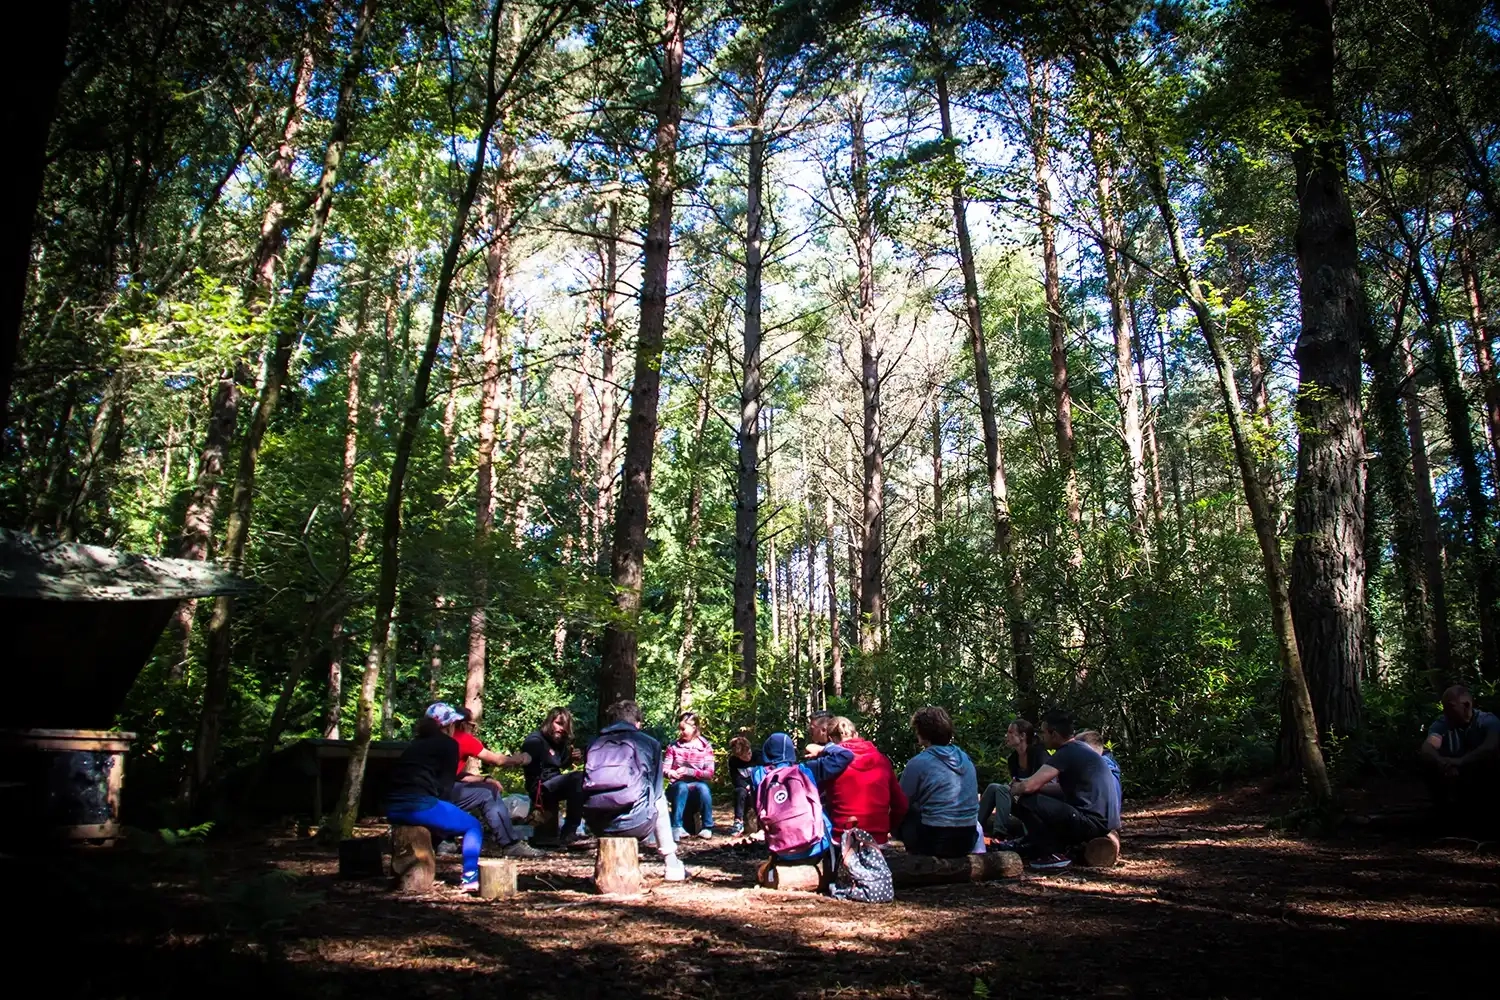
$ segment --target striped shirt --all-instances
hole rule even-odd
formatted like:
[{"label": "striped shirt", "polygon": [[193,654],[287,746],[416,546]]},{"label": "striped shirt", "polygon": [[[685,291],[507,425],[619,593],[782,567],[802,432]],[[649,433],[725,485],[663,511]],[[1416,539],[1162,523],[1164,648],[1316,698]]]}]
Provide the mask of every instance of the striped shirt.
[{"label": "striped shirt", "polygon": [[689,741],[678,740],[665,747],[663,765],[665,770],[676,769],[689,772],[682,777],[700,780],[707,780],[713,776],[715,767],[713,746],[700,734]]}]

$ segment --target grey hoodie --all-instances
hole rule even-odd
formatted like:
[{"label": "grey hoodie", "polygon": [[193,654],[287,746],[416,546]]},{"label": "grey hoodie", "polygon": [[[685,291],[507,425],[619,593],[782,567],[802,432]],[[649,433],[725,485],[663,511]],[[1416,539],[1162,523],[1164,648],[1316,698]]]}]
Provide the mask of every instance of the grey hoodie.
[{"label": "grey hoodie", "polygon": [[961,748],[954,745],[928,746],[909,761],[900,777],[900,784],[920,822],[930,827],[972,827],[977,823],[978,805],[977,775],[973,764]]}]

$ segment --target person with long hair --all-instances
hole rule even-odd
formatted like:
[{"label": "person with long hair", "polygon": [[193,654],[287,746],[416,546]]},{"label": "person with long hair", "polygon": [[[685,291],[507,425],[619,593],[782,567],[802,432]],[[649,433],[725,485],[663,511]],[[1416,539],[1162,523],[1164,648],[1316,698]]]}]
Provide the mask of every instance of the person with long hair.
[{"label": "person with long hair", "polygon": [[830,745],[839,745],[852,754],[852,761],[844,771],[829,782],[822,796],[826,811],[832,823],[835,842],[847,829],[856,828],[870,833],[876,844],[885,844],[893,830],[898,829],[908,809],[908,802],[897,779],[892,763],[872,742],[861,738],[854,723],[846,717],[836,716],[825,729]]},{"label": "person with long hair", "polygon": [[[1048,760],[1048,753],[1033,723],[1028,720],[1018,718],[1008,725],[1005,741],[1009,751],[1007,757],[1008,772],[1012,780],[1029,778]],[[981,797],[979,821],[986,834],[1005,839],[1021,833],[1020,821],[1012,815],[1013,801],[1009,784],[990,783]]]},{"label": "person with long hair", "polygon": [[712,839],[714,827],[711,790],[708,781],[713,777],[715,766],[713,747],[702,734],[696,713],[684,710],[678,717],[679,738],[665,748],[662,773],[668,782],[666,797],[671,806],[673,837],[678,840],[686,838],[685,817],[690,801],[696,804],[701,824],[698,836],[703,839]]},{"label": "person with long hair", "polygon": [[560,831],[560,842],[566,845],[577,839],[583,808],[583,771],[571,769],[582,760],[582,753],[573,745],[574,721],[572,713],[564,707],[553,707],[548,712],[541,726],[527,737],[520,750],[530,758],[524,769],[526,788],[535,806],[554,812],[560,803],[566,803],[566,815]]}]

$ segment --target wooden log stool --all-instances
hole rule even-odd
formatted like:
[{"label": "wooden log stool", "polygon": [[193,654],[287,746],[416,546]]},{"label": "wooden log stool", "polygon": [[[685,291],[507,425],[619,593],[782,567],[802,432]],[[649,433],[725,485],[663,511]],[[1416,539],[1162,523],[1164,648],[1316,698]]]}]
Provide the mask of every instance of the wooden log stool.
[{"label": "wooden log stool", "polygon": [[514,897],[518,894],[517,877],[517,865],[514,860],[498,858],[482,858],[479,863],[479,898],[489,900]]},{"label": "wooden log stool", "polygon": [[426,893],[430,891],[436,878],[436,858],[429,830],[425,827],[417,826],[394,825],[391,832],[392,846],[392,872],[396,879],[395,889],[404,893]]},{"label": "wooden log stool", "polygon": [[1025,868],[1020,855],[1010,851],[991,851],[984,854],[972,854],[957,858],[938,858],[929,856],[891,853],[886,855],[894,886],[898,888],[969,882],[983,882],[1019,876]]},{"label": "wooden log stool", "polygon": [[817,892],[823,887],[823,872],[821,863],[802,863],[779,861],[768,859],[757,868],[757,884],[763,888],[780,891]]},{"label": "wooden log stool", "polygon": [[1121,851],[1121,846],[1118,831],[1111,831],[1107,836],[1092,839],[1085,844],[1083,854],[1084,864],[1089,867],[1102,868],[1113,867],[1118,863]]},{"label": "wooden log stool", "polygon": [[640,893],[642,879],[640,866],[638,841],[632,837],[616,837],[600,836],[598,842],[594,878],[595,890],[602,894],[633,895]]}]

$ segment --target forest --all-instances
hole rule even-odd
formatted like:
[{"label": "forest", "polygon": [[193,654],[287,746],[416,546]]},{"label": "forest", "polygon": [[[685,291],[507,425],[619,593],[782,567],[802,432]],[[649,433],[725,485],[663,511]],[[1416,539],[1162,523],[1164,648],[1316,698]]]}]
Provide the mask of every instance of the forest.
[{"label": "forest", "polygon": [[45,150],[0,452],[0,525],[18,532],[218,563],[255,583],[253,595],[183,603],[117,723],[137,734],[130,794],[175,810],[205,802],[225,776],[301,736],[355,739],[357,776],[370,739],[404,738],[429,700],[468,704],[488,742],[513,749],[552,704],[570,706],[588,729],[605,703],[635,697],[657,729],[692,707],[718,747],[740,729],[796,728],[817,707],[851,716],[894,757],[912,748],[911,711],[943,704],[981,767],[1003,760],[1006,724],[1061,704],[1106,735],[1133,795],[1202,788],[1283,771],[1318,801],[1355,775],[1407,762],[1446,684],[1466,681],[1486,703],[1500,680],[1496,479],[1500,461],[1500,385],[1491,338],[1500,216],[1500,14],[1481,0],[692,0],[91,0],[74,4]]}]

